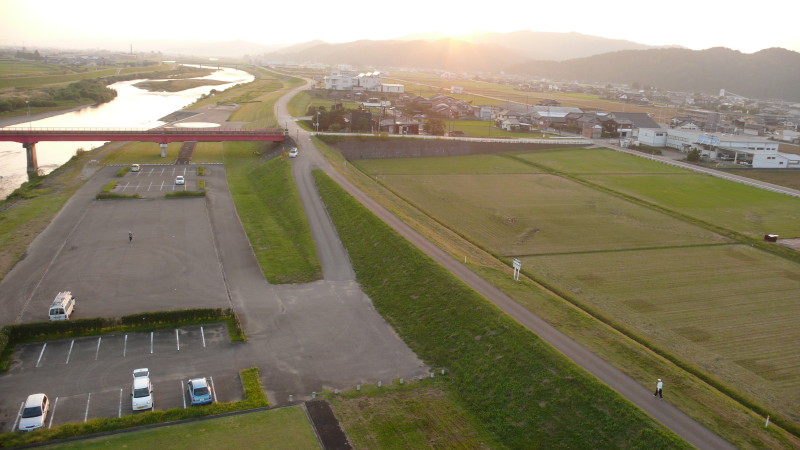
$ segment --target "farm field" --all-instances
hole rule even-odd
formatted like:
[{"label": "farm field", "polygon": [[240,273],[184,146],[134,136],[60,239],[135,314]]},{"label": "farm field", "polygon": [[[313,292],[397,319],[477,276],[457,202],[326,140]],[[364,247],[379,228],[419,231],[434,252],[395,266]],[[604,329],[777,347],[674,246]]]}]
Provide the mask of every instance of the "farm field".
[{"label": "farm field", "polygon": [[380,181],[428,213],[447,223],[453,229],[496,254],[507,256],[537,254],[583,252],[659,247],[716,244],[728,242],[725,238],[704,229],[554,175],[539,174],[499,175],[427,175],[380,175]]},{"label": "farm field", "polygon": [[800,308],[796,307],[800,289],[800,265],[743,245],[531,257],[522,258],[523,265],[565,291],[574,293],[579,299],[638,333],[645,334],[660,347],[688,359],[705,371],[781,410],[796,421],[800,420],[800,329]]},{"label": "farm field", "polygon": [[[414,205],[480,247],[500,257],[514,256],[523,259],[523,270],[621,326],[757,402],[776,409],[796,423],[800,420],[800,331],[796,325],[800,316],[795,300],[800,297],[800,265],[723,237],[704,228],[624,199],[624,195],[641,198],[684,215],[696,217],[714,225],[754,235],[761,233],[755,225],[766,224],[777,233],[793,233],[800,222],[798,200],[607,150],[571,149],[514,153],[507,159],[532,161],[531,170],[564,172],[621,193],[623,198],[557,175],[529,172],[513,173],[518,167],[493,164],[503,155],[421,159],[353,161],[353,164]],[[491,175],[493,167],[501,167],[503,171]]]},{"label": "farm field", "polygon": [[795,170],[753,169],[749,169],[745,170],[723,170],[726,172],[732,174],[762,181],[790,188],[800,190],[800,170]]}]

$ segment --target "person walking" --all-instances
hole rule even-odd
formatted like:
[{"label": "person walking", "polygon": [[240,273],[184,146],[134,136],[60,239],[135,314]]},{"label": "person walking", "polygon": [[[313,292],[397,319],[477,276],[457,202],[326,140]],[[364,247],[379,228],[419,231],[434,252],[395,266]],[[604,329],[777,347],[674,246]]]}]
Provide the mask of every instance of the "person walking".
[{"label": "person walking", "polygon": [[129,238],[129,243],[131,243],[133,238],[133,234],[130,230],[128,234]]},{"label": "person walking", "polygon": [[663,399],[663,394],[662,396],[663,390],[663,383],[661,379],[658,379],[656,390],[654,394],[653,395]]}]

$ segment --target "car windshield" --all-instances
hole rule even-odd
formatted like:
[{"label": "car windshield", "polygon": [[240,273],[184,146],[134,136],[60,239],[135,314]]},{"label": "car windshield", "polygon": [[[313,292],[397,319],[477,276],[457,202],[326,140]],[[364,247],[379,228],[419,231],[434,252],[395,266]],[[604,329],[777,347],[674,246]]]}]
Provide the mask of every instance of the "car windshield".
[{"label": "car windshield", "polygon": [[37,406],[35,407],[29,407],[24,409],[22,413],[22,418],[28,418],[37,417],[42,415],[42,412],[41,407]]},{"label": "car windshield", "polygon": [[149,390],[146,386],[145,388],[134,389],[134,397],[136,398],[140,398],[147,397],[150,395]]},{"label": "car windshield", "polygon": [[194,389],[194,394],[197,396],[201,396],[208,395],[209,393],[209,389],[206,387],[199,387]]}]

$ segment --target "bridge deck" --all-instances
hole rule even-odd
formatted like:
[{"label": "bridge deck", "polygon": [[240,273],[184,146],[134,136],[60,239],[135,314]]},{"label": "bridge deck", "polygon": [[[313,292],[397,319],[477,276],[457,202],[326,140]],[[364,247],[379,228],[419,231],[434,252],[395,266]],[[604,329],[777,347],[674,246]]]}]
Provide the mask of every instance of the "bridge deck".
[{"label": "bridge deck", "polygon": [[171,128],[162,128],[145,130],[66,128],[32,128],[13,127],[9,128],[0,128],[0,141],[9,141],[28,144],[46,141],[146,141],[160,143],[191,141],[208,142],[233,141],[283,141],[285,137],[285,131],[281,129],[268,129],[248,130],[215,128],[193,129]]}]

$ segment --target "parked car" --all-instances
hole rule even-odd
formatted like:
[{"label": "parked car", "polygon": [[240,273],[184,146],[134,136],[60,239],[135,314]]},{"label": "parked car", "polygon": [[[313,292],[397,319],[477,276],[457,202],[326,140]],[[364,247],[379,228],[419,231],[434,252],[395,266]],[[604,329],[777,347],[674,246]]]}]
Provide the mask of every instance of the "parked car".
[{"label": "parked car", "polygon": [[131,172],[139,172],[141,168],[140,164],[132,164],[131,168]]},{"label": "parked car", "polygon": [[200,405],[209,404],[213,402],[212,392],[207,380],[204,376],[200,378],[195,378],[188,381],[187,386],[191,405]]},{"label": "parked car", "polygon": [[153,394],[153,387],[149,377],[149,369],[145,368],[142,368],[133,370],[132,402],[132,410],[137,411],[142,410],[153,409],[154,407]]},{"label": "parked car", "polygon": [[297,147],[293,147],[289,152],[289,156],[290,158],[294,158],[298,156],[298,151]]},{"label": "parked car", "polygon": [[184,185],[185,183],[185,177],[180,175],[176,177],[175,184],[178,185]]},{"label": "parked car", "polygon": [[42,393],[29,395],[24,405],[18,427],[18,430],[23,431],[31,431],[43,427],[49,410],[49,401],[47,396]]}]

